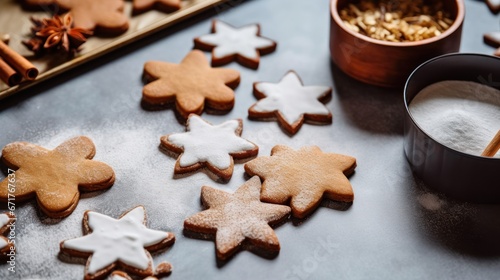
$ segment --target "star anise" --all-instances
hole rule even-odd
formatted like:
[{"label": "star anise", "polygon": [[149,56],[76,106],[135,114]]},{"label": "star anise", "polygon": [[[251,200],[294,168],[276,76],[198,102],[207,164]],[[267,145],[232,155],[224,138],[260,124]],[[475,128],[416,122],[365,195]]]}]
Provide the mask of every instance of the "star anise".
[{"label": "star anise", "polygon": [[88,37],[92,35],[92,31],[73,26],[73,20],[71,14],[69,13],[62,16],[56,15],[52,18],[40,19],[30,18],[34,26],[32,28],[33,38],[23,43],[31,50],[37,54],[41,54],[45,51],[52,51],[54,50],[63,51],[71,55],[73,55],[80,50],[80,46],[85,43]]}]

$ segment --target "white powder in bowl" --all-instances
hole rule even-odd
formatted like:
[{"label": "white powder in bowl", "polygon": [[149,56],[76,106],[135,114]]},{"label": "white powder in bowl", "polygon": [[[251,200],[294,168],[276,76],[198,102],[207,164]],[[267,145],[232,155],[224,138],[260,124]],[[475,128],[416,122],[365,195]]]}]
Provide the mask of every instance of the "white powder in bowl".
[{"label": "white powder in bowl", "polygon": [[[459,151],[474,155],[480,155],[493,138],[500,128],[500,90],[481,84],[467,81],[443,81],[428,86],[418,93],[409,105],[409,111],[416,123],[430,136],[442,144]],[[500,158],[500,152],[493,157]]]}]

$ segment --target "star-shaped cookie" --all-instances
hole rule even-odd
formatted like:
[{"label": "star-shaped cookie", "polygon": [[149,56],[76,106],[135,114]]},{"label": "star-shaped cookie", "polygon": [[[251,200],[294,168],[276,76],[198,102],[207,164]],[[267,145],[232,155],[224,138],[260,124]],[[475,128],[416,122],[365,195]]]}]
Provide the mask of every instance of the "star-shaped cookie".
[{"label": "star-shaped cookie", "polygon": [[138,206],[129,211],[124,213],[118,220],[99,213],[91,211],[85,211],[83,221],[84,236],[78,238],[66,240],[60,243],[60,251],[69,255],[77,257],[88,258],[87,264],[85,268],[85,280],[102,279],[118,267],[129,273],[144,277],[154,275],[152,257],[148,251],[156,251],[172,245],[175,241],[175,237],[173,233],[153,230],[146,227],[146,214],[144,206]]},{"label": "star-shaped cookie", "polygon": [[278,225],[287,219],[290,213],[290,208],[286,206],[264,203],[259,200],[261,185],[259,178],[255,176],[248,181],[232,194],[206,186],[202,186],[201,197],[203,206],[207,209],[190,217],[184,221],[184,231],[189,235],[204,238],[215,239],[216,253],[219,260],[226,260],[236,253],[240,248],[247,248],[258,254],[270,257],[275,256],[279,253],[280,247],[279,241],[271,226]]},{"label": "star-shaped cookie", "polygon": [[232,89],[236,88],[240,80],[240,75],[238,71],[230,69],[211,68],[204,54],[198,50],[193,50],[187,54],[180,64],[176,64],[157,61],[150,61],[145,63],[144,68],[144,76],[149,83],[143,87],[143,100],[147,103],[154,105],[165,105],[175,103],[176,110],[184,120],[192,113],[200,115],[203,111],[206,105],[207,108],[221,112],[226,112],[232,109],[234,105],[234,92]]},{"label": "star-shaped cookie", "polygon": [[276,118],[283,129],[292,135],[298,132],[304,122],[319,124],[328,124],[332,122],[332,115],[323,103],[330,99],[332,91],[330,87],[322,86],[303,86],[299,76],[293,71],[289,71],[277,84],[265,82],[258,82],[254,83],[253,89],[254,94],[259,101],[250,107],[248,111],[249,118],[257,120],[264,119]]},{"label": "star-shaped cookie", "polygon": [[[14,224],[15,227],[15,215],[11,212],[7,212],[5,213],[1,213],[0,216],[0,259],[2,259],[6,258],[8,253],[12,251],[15,251],[14,244],[10,242],[8,238],[3,235],[7,235],[10,231],[12,227],[9,225]],[[14,250],[11,250],[11,247],[14,248]]]},{"label": "star-shaped cookie", "polygon": [[181,0],[133,0],[133,14],[135,15],[143,13],[148,11],[154,9],[167,13],[173,12],[179,10],[181,7]]},{"label": "star-shaped cookie", "polygon": [[220,66],[235,61],[248,68],[257,69],[259,65],[260,55],[264,55],[275,51],[277,44],[273,40],[260,36],[260,24],[252,24],[240,28],[236,28],[228,24],[218,20],[213,20],[211,30],[212,34],[203,35],[194,39],[194,44],[196,48],[208,51],[212,51],[212,66]]},{"label": "star-shaped cookie", "polygon": [[175,174],[182,174],[192,172],[205,167],[215,175],[222,181],[227,181],[232,177],[234,166],[233,158],[240,159],[248,158],[257,155],[258,151],[258,147],[253,143],[240,137],[242,132],[243,124],[241,119],[227,121],[218,125],[212,125],[195,114],[191,114],[187,121],[185,133],[172,134],[161,137],[161,147],[180,155],[177,160],[174,171]]},{"label": "star-shaped cookie", "polygon": [[263,181],[261,196],[262,201],[281,204],[290,204],[293,216],[299,218],[304,218],[314,211],[319,205],[323,197],[329,199],[344,202],[352,202],[354,197],[352,186],[346,177],[353,173],[356,166],[356,161],[354,157],[331,153],[323,153],[318,146],[305,147],[295,150],[278,144],[271,150],[271,156],[259,157],[245,164],[245,171],[251,176],[259,176]]},{"label": "star-shaped cookie", "polygon": [[25,142],[17,142],[6,145],[2,151],[2,159],[8,167],[15,170],[15,188],[10,188],[8,177],[0,183],[0,201],[7,202],[10,195],[15,195],[16,203],[28,200],[35,197],[41,210],[48,216],[54,218],[62,218],[70,215],[79,202],[80,191],[94,191],[108,188],[113,185],[115,178],[114,171],[106,164],[92,159],[96,151],[92,140],[83,136],[79,136],[66,141],[53,150],[48,150],[42,147]]},{"label": "star-shaped cookie", "polygon": [[124,6],[125,4],[123,0],[55,0],[55,3],[64,10],[68,10],[72,14],[74,21],[74,26],[89,30],[93,30],[95,34],[107,36],[115,36],[123,33],[128,30],[129,24],[128,18],[124,13]]}]

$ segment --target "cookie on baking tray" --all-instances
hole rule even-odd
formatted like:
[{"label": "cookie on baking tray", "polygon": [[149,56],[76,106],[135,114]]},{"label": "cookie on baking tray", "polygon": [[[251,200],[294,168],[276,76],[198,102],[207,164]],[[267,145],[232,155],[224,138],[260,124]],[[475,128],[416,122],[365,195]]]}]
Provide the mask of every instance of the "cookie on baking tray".
[{"label": "cookie on baking tray", "polygon": [[57,5],[62,9],[70,12],[74,20],[74,26],[85,29],[94,31],[94,34],[106,36],[114,36],[119,35],[127,31],[129,27],[129,22],[128,18],[124,13],[124,6],[125,4],[123,0],[54,0]]},{"label": "cookie on baking tray", "polygon": [[166,105],[175,104],[176,111],[184,121],[192,113],[200,115],[206,108],[219,113],[225,113],[233,108],[235,96],[233,89],[238,86],[240,79],[240,75],[238,71],[230,69],[215,68],[211,68],[204,54],[198,50],[193,50],[187,54],[180,64],[157,61],[149,61],[144,64],[144,70],[143,75],[147,83],[143,89],[143,101],[150,105]]},{"label": "cookie on baking tray", "polygon": [[278,145],[271,150],[271,156],[259,157],[245,164],[245,171],[251,176],[257,175],[263,180],[261,196],[261,201],[280,204],[290,204],[293,216],[297,218],[304,218],[313,212],[319,205],[323,198],[344,202],[352,202],[354,198],[352,187],[347,177],[353,173],[356,166],[356,159],[349,156],[331,153],[323,153],[318,146],[305,147],[295,150],[286,146]]},{"label": "cookie on baking tray", "polygon": [[220,66],[235,61],[248,68],[257,69],[260,61],[260,56],[273,52],[277,48],[277,43],[267,38],[260,36],[260,24],[254,24],[248,25],[240,28],[236,28],[219,20],[212,20],[211,34],[201,36],[194,39],[194,44],[195,48],[212,52],[212,66]]},{"label": "cookie on baking tray", "polygon": [[332,114],[326,107],[324,103],[330,99],[332,91],[330,87],[322,86],[303,86],[302,82],[296,72],[290,71],[281,79],[280,83],[256,82],[253,86],[253,93],[259,101],[253,105],[248,110],[249,118],[255,120],[263,120],[276,119],[283,129],[290,134],[296,134],[304,122],[315,124],[330,124],[332,121]]},{"label": "cookie on baking tray", "polygon": [[181,0],[133,0],[133,10],[132,10],[134,15],[140,14],[154,9],[157,10],[167,13],[173,12],[179,10],[181,7]]},{"label": "cookie on baking tray", "polygon": [[206,186],[202,186],[201,199],[205,210],[187,218],[184,222],[184,231],[187,236],[215,240],[217,258],[222,261],[226,261],[241,249],[248,249],[264,257],[274,257],[279,253],[280,247],[279,241],[272,227],[281,224],[289,217],[290,210],[288,206],[264,203],[260,201],[261,181],[256,175],[232,193],[227,192]]},{"label": "cookie on baking tray", "polygon": [[227,121],[217,125],[213,125],[207,122],[195,114],[191,114],[187,121],[186,128],[186,132],[173,134],[168,135],[161,137],[161,148],[171,151],[179,155],[175,165],[174,173],[179,174],[190,173],[202,168],[206,168],[222,181],[228,181],[232,176],[234,167],[234,163],[233,159],[243,159],[252,157],[258,154],[258,146],[251,142],[240,137],[243,129],[243,123],[241,119]]},{"label": "cookie on baking tray", "polygon": [[175,237],[173,233],[153,230],[146,227],[146,214],[144,206],[137,206],[123,214],[118,220],[99,213],[91,211],[84,212],[83,224],[84,236],[73,239],[65,240],[60,243],[60,251],[65,254],[76,257],[89,258],[86,265],[84,279],[88,280],[103,279],[112,272],[115,268],[119,268],[128,273],[143,277],[154,276],[153,261],[149,251],[157,251],[172,245],[175,241]]},{"label": "cookie on baking tray", "polygon": [[0,213],[0,260],[8,258],[7,254],[11,252],[15,251],[15,246],[14,242],[12,242],[4,235],[8,235],[12,228],[11,225],[15,225],[16,216],[11,212],[6,212],[4,213]]},{"label": "cookie on baking tray", "polygon": [[0,184],[0,201],[7,202],[10,195],[15,195],[16,202],[22,202],[36,197],[40,209],[48,216],[52,218],[62,218],[71,214],[77,205],[80,197],[80,191],[95,191],[108,188],[113,185],[115,178],[114,170],[105,163],[93,160],[96,150],[92,140],[84,136],[79,136],[65,141],[53,150],[48,150],[42,147],[26,142],[16,142],[6,145],[2,151],[2,159],[6,166],[16,171],[14,187],[8,189],[9,183],[8,176]]}]

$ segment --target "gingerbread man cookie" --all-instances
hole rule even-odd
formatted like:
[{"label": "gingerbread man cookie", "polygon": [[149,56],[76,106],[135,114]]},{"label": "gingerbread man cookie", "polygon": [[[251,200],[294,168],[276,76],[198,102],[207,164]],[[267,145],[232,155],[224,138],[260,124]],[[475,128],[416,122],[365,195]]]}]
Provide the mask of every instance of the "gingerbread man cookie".
[{"label": "gingerbread man cookie", "polygon": [[48,216],[52,218],[62,218],[71,214],[77,205],[80,195],[80,191],[94,191],[108,188],[113,185],[115,178],[114,171],[106,164],[92,159],[96,151],[92,140],[83,136],[79,136],[66,141],[53,150],[48,150],[39,146],[25,142],[17,142],[9,144],[2,149],[2,161],[10,168],[15,170],[15,183],[10,183],[7,177],[0,184],[0,201],[4,202],[8,201],[10,195],[15,195],[16,202],[21,202],[36,197],[40,209]]},{"label": "gingerbread man cookie", "polygon": [[77,27],[89,30],[93,30],[97,35],[111,36],[115,36],[123,33],[128,30],[129,24],[128,18],[124,13],[124,6],[125,4],[123,0],[55,0],[55,3],[64,10],[69,10],[73,17],[74,21],[74,26]]},{"label": "gingerbread man cookie", "polygon": [[144,76],[148,84],[143,87],[143,101],[152,105],[167,105],[175,103],[176,110],[182,119],[186,119],[192,113],[200,115],[206,107],[219,112],[226,112],[232,109],[234,105],[234,91],[232,90],[238,86],[240,79],[240,75],[238,71],[230,69],[211,68],[204,54],[198,50],[193,50],[178,64],[156,61],[150,61],[145,63],[144,68]]},{"label": "gingerbread man cookie", "polygon": [[289,71],[277,84],[262,82],[258,82],[254,83],[254,95],[260,100],[248,109],[249,118],[257,120],[264,119],[264,120],[276,118],[283,129],[292,135],[298,132],[304,122],[316,124],[330,124],[332,121],[332,115],[323,103],[330,99],[332,91],[330,87],[322,86],[303,86],[299,76],[293,71]]},{"label": "gingerbread man cookie", "polygon": [[194,44],[196,48],[208,51],[212,51],[212,66],[220,66],[235,61],[248,68],[257,69],[260,61],[260,55],[264,55],[275,51],[277,44],[273,40],[260,36],[260,24],[252,24],[240,28],[236,28],[219,20],[213,20],[212,25],[211,34],[201,36],[194,39]]},{"label": "gingerbread man cookie", "polygon": [[248,158],[257,155],[258,151],[258,147],[253,143],[240,137],[243,124],[241,119],[227,121],[218,125],[212,125],[193,113],[187,120],[185,133],[172,134],[161,137],[161,146],[169,151],[180,154],[176,162],[174,173],[177,174],[189,173],[205,167],[222,181],[228,181],[232,176],[234,165],[233,158],[240,159]]},{"label": "gingerbread man cookie", "polygon": [[160,250],[172,245],[175,241],[175,237],[173,233],[153,230],[146,227],[146,214],[144,206],[138,206],[129,211],[124,213],[118,220],[99,213],[91,211],[85,211],[83,221],[84,236],[78,238],[66,240],[60,243],[60,251],[66,254],[77,257],[88,258],[87,264],[85,268],[85,280],[101,279],[105,277],[118,267],[129,273],[144,277],[154,275],[152,257],[148,251],[155,251]]},{"label": "gingerbread man cookie", "polygon": [[261,182],[256,175],[248,181],[232,194],[206,186],[202,186],[201,197],[205,210],[190,217],[184,221],[184,232],[193,237],[215,239],[216,253],[219,260],[225,261],[242,248],[248,249],[260,255],[274,257],[279,253],[280,247],[279,241],[271,226],[277,225],[285,221],[289,217],[290,208],[286,206],[264,203],[260,201]]},{"label": "gingerbread man cookie", "polygon": [[15,215],[11,212],[7,212],[5,213],[1,213],[0,216],[0,259],[2,259],[6,258],[8,253],[15,251],[15,247],[13,242],[12,242],[6,237],[3,235],[7,235],[10,231],[13,225],[15,226],[15,219],[16,221]]},{"label": "gingerbread man cookie", "polygon": [[272,148],[271,156],[259,157],[245,164],[245,171],[251,176],[259,176],[263,181],[261,197],[262,201],[281,204],[291,203],[293,217],[304,218],[317,208],[323,198],[344,202],[352,202],[354,197],[352,186],[346,177],[353,173],[356,166],[356,159],[352,157],[343,155],[323,152],[316,146],[306,147],[296,150],[279,145]]},{"label": "gingerbread man cookie", "polygon": [[173,12],[179,10],[181,7],[181,0],[133,0],[133,14],[135,15],[143,13],[148,11],[154,9],[167,13]]}]

